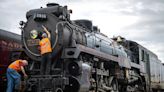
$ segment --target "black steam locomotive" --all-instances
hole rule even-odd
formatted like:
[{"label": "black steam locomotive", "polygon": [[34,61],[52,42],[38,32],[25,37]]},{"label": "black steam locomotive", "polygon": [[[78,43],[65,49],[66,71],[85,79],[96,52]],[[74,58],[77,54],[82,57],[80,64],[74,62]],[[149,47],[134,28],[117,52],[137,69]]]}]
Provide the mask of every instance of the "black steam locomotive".
[{"label": "black steam locomotive", "polygon": [[[70,16],[71,10],[68,10],[66,5],[64,7],[54,3],[49,3],[46,8],[43,8],[31,10],[26,14],[27,22],[20,22],[22,30],[22,39],[23,47],[26,53],[31,59],[27,68],[28,73],[29,77],[25,82],[26,86],[26,91],[31,92],[136,92],[138,91],[143,92],[147,91],[148,92],[153,91],[159,89],[163,89],[160,81],[156,81],[156,77],[157,73],[153,71],[153,66],[152,62],[158,63],[162,68],[163,66],[158,59],[157,56],[145,48],[135,42],[127,40],[119,36],[114,38],[110,39],[105,35],[101,33],[98,27],[92,25],[92,22],[88,20],[70,20]],[[42,26],[45,26],[51,34],[51,41],[53,50],[52,54],[51,63],[51,72],[47,75],[40,75],[40,67],[41,57],[40,53],[38,49],[38,44],[40,40],[40,35],[42,34],[43,30]],[[157,83],[158,84],[152,84]]]}]

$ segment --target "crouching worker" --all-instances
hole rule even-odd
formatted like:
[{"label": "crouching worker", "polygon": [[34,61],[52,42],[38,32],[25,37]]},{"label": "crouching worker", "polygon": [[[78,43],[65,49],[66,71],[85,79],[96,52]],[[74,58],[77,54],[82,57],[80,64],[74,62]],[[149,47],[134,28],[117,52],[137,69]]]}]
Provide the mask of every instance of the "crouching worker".
[{"label": "crouching worker", "polygon": [[7,73],[6,72],[7,76],[7,83],[8,81],[7,86],[7,91],[5,92],[14,92],[14,90],[19,91],[21,87],[21,75],[17,72],[21,71],[22,71],[22,72],[24,75],[24,77],[27,77],[27,75],[24,69],[24,66],[28,65],[28,62],[25,60],[17,60],[15,61],[8,66]]},{"label": "crouching worker", "polygon": [[42,75],[46,74],[46,75],[50,73],[51,61],[51,54],[52,50],[51,46],[50,35],[49,31],[43,26],[42,26],[44,30],[42,31],[46,32],[42,34],[42,38],[39,44],[40,46],[40,50],[42,59],[41,64],[41,73]]}]

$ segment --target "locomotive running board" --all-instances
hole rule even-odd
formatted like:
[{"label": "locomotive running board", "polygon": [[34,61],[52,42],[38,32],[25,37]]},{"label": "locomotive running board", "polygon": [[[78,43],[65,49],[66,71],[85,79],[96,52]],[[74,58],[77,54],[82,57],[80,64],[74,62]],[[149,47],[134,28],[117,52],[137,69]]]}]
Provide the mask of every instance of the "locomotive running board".
[{"label": "locomotive running board", "polygon": [[62,54],[62,57],[63,59],[68,58],[78,58],[78,56],[79,56],[81,52],[86,53],[92,55],[96,56],[95,57],[103,59],[105,61],[112,61],[118,63],[120,66],[128,68],[131,68],[130,63],[130,59],[123,57],[118,57],[108,54],[101,52],[91,48],[87,47],[83,45],[77,44],[76,47],[70,47],[72,48],[68,47],[70,48],[65,48]]}]

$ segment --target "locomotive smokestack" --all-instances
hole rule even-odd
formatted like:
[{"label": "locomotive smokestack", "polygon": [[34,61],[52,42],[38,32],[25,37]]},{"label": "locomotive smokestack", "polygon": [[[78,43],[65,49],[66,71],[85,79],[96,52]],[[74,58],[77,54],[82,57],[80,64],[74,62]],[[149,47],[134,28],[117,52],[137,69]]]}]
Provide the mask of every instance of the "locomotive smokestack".
[{"label": "locomotive smokestack", "polygon": [[55,3],[49,3],[48,2],[47,7],[59,6],[59,4]]}]

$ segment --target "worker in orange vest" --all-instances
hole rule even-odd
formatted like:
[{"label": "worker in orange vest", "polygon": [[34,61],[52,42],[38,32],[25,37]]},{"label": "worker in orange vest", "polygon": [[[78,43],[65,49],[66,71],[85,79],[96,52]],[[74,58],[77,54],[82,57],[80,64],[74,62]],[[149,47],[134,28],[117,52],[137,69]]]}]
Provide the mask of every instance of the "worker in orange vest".
[{"label": "worker in orange vest", "polygon": [[40,42],[39,41],[41,56],[42,56],[41,67],[41,74],[44,74],[42,75],[46,74],[46,75],[50,73],[51,58],[51,53],[52,51],[50,39],[50,34],[48,30],[43,26],[42,26],[44,30],[45,33],[42,34],[42,38]]},{"label": "worker in orange vest", "polygon": [[15,92],[12,90],[16,89],[14,90],[20,90],[21,86],[20,87],[21,79],[21,75],[17,72],[21,71],[22,71],[22,72],[24,75],[24,77],[27,77],[27,75],[24,69],[24,66],[28,65],[28,62],[25,60],[17,60],[15,61],[8,66],[7,73],[6,72],[7,76],[7,80],[8,84],[7,82],[7,88],[6,92]]}]

